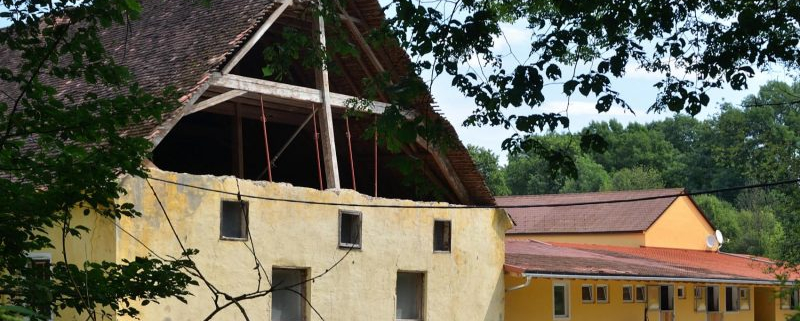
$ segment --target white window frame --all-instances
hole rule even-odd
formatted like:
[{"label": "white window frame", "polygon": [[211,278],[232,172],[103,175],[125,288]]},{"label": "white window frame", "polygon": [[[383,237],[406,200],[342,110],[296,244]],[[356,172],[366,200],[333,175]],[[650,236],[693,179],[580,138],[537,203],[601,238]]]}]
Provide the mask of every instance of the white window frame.
[{"label": "white window frame", "polygon": [[[725,306],[724,313],[738,313],[740,309],[739,302],[739,287],[735,286],[725,286]],[[728,303],[730,301],[733,306],[729,308]],[[731,297],[729,297],[729,289],[730,291]]]},{"label": "white window frame", "polygon": [[[739,310],[742,311],[742,310],[747,311],[751,310],[752,300],[751,302],[750,288],[748,287],[740,287],[739,290]],[[748,302],[743,306],[742,304],[743,300],[744,301]]]},{"label": "white window frame", "polygon": [[[622,285],[622,293],[621,291],[622,298],[622,302],[625,303],[631,303],[635,302],[635,290],[634,286],[629,284],[624,284],[626,285]],[[630,297],[630,299],[626,300],[625,297],[625,288],[629,289]]]},{"label": "white window frame", "polygon": [[[363,215],[360,211],[346,210],[341,210],[340,208],[338,218],[339,222],[339,226],[337,236],[337,244],[340,249],[354,250],[361,249],[363,245]],[[348,243],[342,242],[342,229],[343,225],[342,220],[344,214],[358,216],[358,222],[357,243]]]},{"label": "white window frame", "polygon": [[[636,302],[648,304],[647,303],[648,298],[647,287],[646,285],[636,285],[634,289],[634,301]],[[638,298],[639,289],[642,289],[642,299]]]},{"label": "white window frame", "polygon": [[[609,286],[605,284],[599,284],[595,286],[595,291],[596,291],[595,295],[595,299],[596,303],[601,303],[606,304],[604,303],[609,303]],[[604,300],[600,300],[600,295],[599,295],[601,287],[602,288],[603,288],[605,292],[605,298]]]},{"label": "white window frame", "polygon": [[677,285],[679,286],[675,286],[676,294],[676,298],[679,299],[686,299],[686,290],[685,286],[681,285]]},{"label": "white window frame", "polygon": [[[590,284],[582,284],[581,287],[581,302],[586,304],[595,303],[595,292],[594,285]],[[584,298],[583,293],[584,295],[584,290],[585,288],[589,288],[589,292],[590,297],[588,300]]]},{"label": "white window frame", "polygon": [[[556,281],[552,283],[552,289],[551,293],[552,299],[552,311],[553,311],[552,315],[554,320],[569,320],[571,316],[570,287],[569,282],[563,281]],[[564,287],[565,315],[555,315],[555,287]]]},{"label": "white window frame", "polygon": [[697,312],[707,312],[707,300],[706,302],[707,291],[706,286],[699,286],[695,285],[693,289],[694,289],[694,310]]},{"label": "white window frame", "polygon": [[[235,199],[222,199],[220,202],[220,215],[219,213],[220,221],[219,227],[220,233],[220,240],[231,241],[245,241],[249,240],[249,203],[246,201],[242,201]],[[242,219],[242,226],[244,237],[235,237],[227,236],[223,235],[223,226],[225,203],[240,203],[244,204],[244,211]]]}]

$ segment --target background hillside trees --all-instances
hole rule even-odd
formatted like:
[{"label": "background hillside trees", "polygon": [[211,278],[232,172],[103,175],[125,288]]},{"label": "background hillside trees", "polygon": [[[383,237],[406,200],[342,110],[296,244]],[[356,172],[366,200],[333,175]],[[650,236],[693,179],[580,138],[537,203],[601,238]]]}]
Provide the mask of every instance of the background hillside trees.
[{"label": "background hillside trees", "polygon": [[[574,146],[579,138],[572,134],[550,133],[537,138],[551,146],[568,150],[574,155],[577,172],[574,177],[550,170],[544,158],[532,152],[511,154],[506,165],[481,169],[496,177],[505,175],[506,180],[490,180],[490,189],[511,195],[645,189],[669,187],[685,187],[691,192],[764,182],[785,180],[800,177],[800,83],[771,82],[761,88],[758,95],[749,96],[739,105],[725,104],[716,115],[703,121],[683,114],[646,124],[632,123],[625,126],[614,120],[592,123],[584,130],[601,135],[609,143],[605,152],[583,152]],[[729,242],[724,245],[725,250],[800,261],[800,214],[798,185],[697,196],[696,201],[715,225],[724,232]]]}]

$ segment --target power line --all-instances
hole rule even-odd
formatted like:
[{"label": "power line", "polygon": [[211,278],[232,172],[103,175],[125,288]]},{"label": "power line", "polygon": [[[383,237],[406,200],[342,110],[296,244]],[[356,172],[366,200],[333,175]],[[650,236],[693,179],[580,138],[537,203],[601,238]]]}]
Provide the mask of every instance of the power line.
[{"label": "power line", "polygon": [[501,205],[406,205],[380,204],[369,204],[326,202],[306,200],[290,199],[242,194],[162,179],[158,178],[150,177],[148,179],[184,187],[213,192],[245,198],[292,203],[315,205],[350,207],[375,208],[425,209],[500,209],[523,208],[565,207],[574,206],[625,203],[678,197],[683,196],[690,196],[720,193],[747,189],[764,188],[783,185],[796,184],[800,183],[798,178],[779,181],[739,186],[693,192],[684,191],[677,193],[653,196],[612,200],[562,203],[522,204],[501,206]]}]

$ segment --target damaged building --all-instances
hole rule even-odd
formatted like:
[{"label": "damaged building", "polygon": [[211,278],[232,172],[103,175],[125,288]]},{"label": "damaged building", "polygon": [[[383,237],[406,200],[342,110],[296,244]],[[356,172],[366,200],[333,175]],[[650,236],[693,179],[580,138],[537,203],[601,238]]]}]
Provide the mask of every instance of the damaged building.
[{"label": "damaged building", "polygon": [[[143,216],[112,221],[76,215],[75,222],[92,228],[89,233],[64,245],[75,260],[119,262],[156,253],[178,257],[182,251],[175,234],[186,247],[200,250],[193,258],[210,282],[226,293],[241,294],[284,284],[280,291],[239,302],[252,320],[499,320],[503,312],[504,233],[512,224],[503,210],[466,208],[462,205],[494,205],[494,200],[464,146],[456,139],[445,149],[418,137],[390,152],[369,129],[388,104],[379,97],[357,116],[347,114],[349,104],[365,96],[364,80],[385,72],[398,78],[407,68],[409,59],[400,47],[372,48],[362,36],[385,19],[378,1],[358,0],[340,8],[341,26],[331,26],[307,13],[309,4],[266,0],[214,0],[208,7],[180,1],[144,0],[140,19],[101,32],[108,51],[131,70],[142,87],[157,92],[172,85],[181,94],[180,107],[160,119],[142,122],[122,134],[145,137],[155,145],[148,163],[151,178],[121,177],[121,184],[128,192],[118,201],[132,203]],[[332,54],[329,69],[306,68],[299,64],[290,66],[284,78],[264,77],[264,49],[278,40],[287,28],[319,36],[322,42],[333,33],[344,34],[358,54],[346,56]],[[187,304],[173,299],[154,304],[135,303],[142,320],[201,320],[214,313],[214,295],[202,285],[193,287]],[[411,112],[442,123],[447,134],[455,136],[454,128],[435,112],[431,96],[425,94]],[[240,309],[233,307],[216,313],[215,320],[244,320]],[[392,165],[410,159],[415,180],[407,180],[408,172]],[[39,260],[57,260],[57,253],[31,253]],[[84,319],[65,310],[59,320]]]}]

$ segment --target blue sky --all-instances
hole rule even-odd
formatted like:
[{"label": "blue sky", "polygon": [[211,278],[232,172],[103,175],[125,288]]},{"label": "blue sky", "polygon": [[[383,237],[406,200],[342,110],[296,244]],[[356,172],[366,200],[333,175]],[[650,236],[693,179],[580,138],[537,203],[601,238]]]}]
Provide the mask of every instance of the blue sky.
[{"label": "blue sky", "polygon": [[[629,66],[624,77],[617,79],[612,78],[612,87],[619,92],[632,108],[635,114],[629,112],[620,107],[615,107],[604,113],[598,113],[594,106],[596,98],[591,95],[587,98],[577,93],[570,99],[568,114],[570,121],[570,131],[577,132],[591,122],[616,119],[625,124],[632,122],[643,123],[670,117],[675,114],[669,111],[658,114],[646,112],[655,100],[658,91],[652,86],[664,76],[647,72],[634,66]],[[432,92],[445,117],[455,126],[463,143],[489,148],[500,156],[501,163],[506,163],[506,153],[500,149],[502,140],[513,134],[513,131],[497,127],[463,127],[462,122],[474,109],[475,104],[471,99],[467,98],[451,85],[451,79],[443,75],[433,82]],[[695,117],[702,120],[718,113],[720,103],[727,102],[737,104],[748,95],[757,93],[759,87],[771,80],[792,82],[792,77],[782,70],[759,72],[749,81],[749,90],[735,91],[731,89],[722,89],[709,92],[711,100],[710,106]],[[495,39],[495,53],[507,55],[512,49],[518,57],[526,57],[531,35],[531,31],[516,24],[507,24],[503,26],[504,37]],[[567,97],[563,94],[561,85],[545,86],[545,102],[543,106],[532,109],[524,106],[515,113],[565,112],[567,108]],[[478,59],[474,57],[469,63],[473,68],[477,67]],[[515,65],[507,56],[504,62]],[[562,68],[562,72],[567,76],[568,68]],[[578,65],[579,72],[587,67]]]}]

